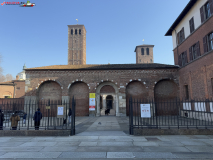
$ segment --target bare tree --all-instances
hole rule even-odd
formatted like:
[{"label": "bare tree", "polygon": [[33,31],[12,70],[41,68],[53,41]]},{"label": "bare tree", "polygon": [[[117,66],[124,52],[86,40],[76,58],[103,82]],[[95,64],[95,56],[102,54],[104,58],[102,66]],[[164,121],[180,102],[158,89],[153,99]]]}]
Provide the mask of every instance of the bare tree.
[{"label": "bare tree", "polygon": [[6,81],[6,77],[5,76],[1,74],[0,77],[0,82],[5,82]]},{"label": "bare tree", "polygon": [[6,81],[12,81],[14,79],[12,75],[11,74],[7,74],[6,77]]}]

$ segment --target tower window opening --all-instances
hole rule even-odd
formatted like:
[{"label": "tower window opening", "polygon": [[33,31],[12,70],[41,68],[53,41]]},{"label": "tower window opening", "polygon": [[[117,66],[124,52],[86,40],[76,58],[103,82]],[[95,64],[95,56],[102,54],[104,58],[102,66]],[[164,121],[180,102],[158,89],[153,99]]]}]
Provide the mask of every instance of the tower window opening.
[{"label": "tower window opening", "polygon": [[75,35],[77,35],[77,29],[75,29]]},{"label": "tower window opening", "polygon": [[141,48],[141,55],[144,55],[144,48]]},{"label": "tower window opening", "polygon": [[71,29],[71,35],[73,35],[73,29]]},{"label": "tower window opening", "polygon": [[149,55],[149,48],[146,48],[147,55]]},{"label": "tower window opening", "polygon": [[81,29],[79,29],[79,35],[81,35]]}]

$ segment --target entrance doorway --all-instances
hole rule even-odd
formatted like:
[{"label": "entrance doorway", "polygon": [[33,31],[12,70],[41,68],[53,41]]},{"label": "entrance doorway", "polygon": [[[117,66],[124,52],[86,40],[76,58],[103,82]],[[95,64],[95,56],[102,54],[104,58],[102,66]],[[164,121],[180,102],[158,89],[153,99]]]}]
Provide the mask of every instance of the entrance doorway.
[{"label": "entrance doorway", "polygon": [[108,109],[112,109],[113,108],[112,104],[113,106],[113,97],[110,95],[109,94],[106,98],[106,108]]}]

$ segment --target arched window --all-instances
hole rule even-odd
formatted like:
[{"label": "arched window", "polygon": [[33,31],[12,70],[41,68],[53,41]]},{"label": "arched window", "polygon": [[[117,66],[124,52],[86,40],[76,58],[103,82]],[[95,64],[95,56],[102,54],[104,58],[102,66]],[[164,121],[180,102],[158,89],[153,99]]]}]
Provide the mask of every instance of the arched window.
[{"label": "arched window", "polygon": [[81,29],[79,29],[79,35],[81,35]]},{"label": "arched window", "polygon": [[77,29],[75,29],[75,33],[77,36]]},{"label": "arched window", "polygon": [[144,48],[141,48],[141,55],[144,55]]},{"label": "arched window", "polygon": [[146,48],[147,55],[149,55],[149,48]]},{"label": "arched window", "polygon": [[71,29],[71,35],[73,35],[73,29]]}]

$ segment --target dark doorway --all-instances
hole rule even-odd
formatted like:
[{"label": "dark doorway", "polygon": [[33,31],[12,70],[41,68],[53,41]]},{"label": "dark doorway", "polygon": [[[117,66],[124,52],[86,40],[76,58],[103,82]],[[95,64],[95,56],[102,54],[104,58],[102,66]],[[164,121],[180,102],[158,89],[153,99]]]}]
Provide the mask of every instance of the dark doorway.
[{"label": "dark doorway", "polygon": [[109,94],[106,98],[106,108],[108,109],[112,109],[113,107],[112,108],[113,102],[113,97],[110,95]]}]

